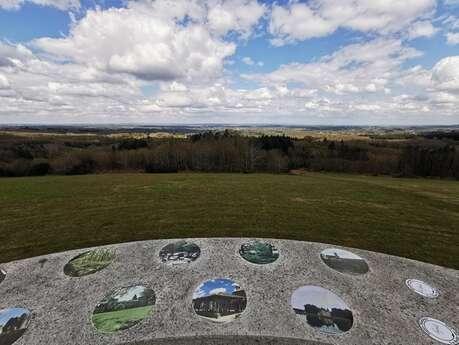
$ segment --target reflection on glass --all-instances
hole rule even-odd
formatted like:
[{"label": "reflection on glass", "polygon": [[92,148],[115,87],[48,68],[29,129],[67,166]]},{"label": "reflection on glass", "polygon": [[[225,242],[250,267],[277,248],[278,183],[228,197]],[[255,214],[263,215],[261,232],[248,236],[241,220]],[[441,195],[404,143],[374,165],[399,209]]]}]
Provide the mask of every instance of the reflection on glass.
[{"label": "reflection on glass", "polygon": [[238,318],[245,309],[247,301],[245,291],[236,283],[229,279],[214,279],[202,283],[193,294],[193,306],[196,313],[206,319],[217,322],[228,322]]},{"label": "reflection on glass", "polygon": [[183,240],[173,243],[167,245],[161,250],[159,255],[162,262],[167,264],[174,265],[178,264],[189,263],[197,259],[200,255],[200,250],[199,246],[194,243],[190,243]]},{"label": "reflection on glass", "polygon": [[156,298],[153,290],[142,286],[131,286],[117,289],[104,298],[96,307],[92,316],[92,322],[96,329],[102,332],[110,333],[129,328],[135,325],[147,317],[151,312],[155,304]]},{"label": "reflection on glass", "polygon": [[0,345],[8,345],[12,344],[24,334],[27,328],[30,321],[31,314],[27,309],[21,308],[11,308],[7,309],[0,310]]},{"label": "reflection on glass", "polygon": [[2,280],[4,280],[6,276],[6,272],[2,269],[0,269],[0,283],[4,281]]},{"label": "reflection on glass", "polygon": [[364,259],[357,255],[351,252],[344,250],[340,249],[330,248],[322,251],[320,255],[325,264],[331,268],[336,270],[340,272],[354,275],[358,275],[368,273],[369,269],[368,265]]},{"label": "reflection on glass", "polygon": [[344,302],[340,298],[330,291],[320,287],[314,286],[303,286],[294,291],[291,298],[291,304],[296,314],[300,317],[306,320],[309,325],[324,333],[331,334],[340,334],[351,329],[353,322],[353,316],[352,312]]},{"label": "reflection on glass", "polygon": [[441,343],[446,344],[453,345],[459,343],[458,337],[455,331],[450,327],[444,323],[438,320],[428,317],[424,317],[419,320],[419,324],[422,330],[428,335],[432,338]]},{"label": "reflection on glass", "polygon": [[407,279],[406,281],[406,285],[414,292],[422,296],[430,298],[434,298],[438,297],[439,293],[438,292],[435,288],[424,282],[420,280],[414,279]]},{"label": "reflection on glass", "polygon": [[276,261],[279,256],[279,252],[274,245],[267,242],[257,240],[253,240],[245,243],[241,245],[239,252],[242,257],[246,260],[253,263],[258,264],[267,264]]},{"label": "reflection on glass", "polygon": [[91,274],[101,270],[111,264],[111,263],[115,257],[115,253],[111,250],[103,249],[98,249],[90,251],[81,254],[71,260],[65,265],[64,269],[64,273],[69,276],[75,277],[79,277]]}]

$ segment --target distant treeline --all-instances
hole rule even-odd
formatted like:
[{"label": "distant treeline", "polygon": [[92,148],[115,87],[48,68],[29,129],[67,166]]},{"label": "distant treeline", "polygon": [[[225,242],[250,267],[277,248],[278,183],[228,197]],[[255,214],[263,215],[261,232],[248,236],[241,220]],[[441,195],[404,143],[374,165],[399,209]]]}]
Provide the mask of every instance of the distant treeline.
[{"label": "distant treeline", "polygon": [[459,143],[455,135],[416,137],[403,140],[386,140],[378,139],[347,141],[333,141],[308,137],[301,139],[297,139],[285,136],[271,136],[251,137],[243,136],[231,131],[197,133],[184,139],[173,138],[157,139],[123,139],[106,136],[53,136],[31,137],[6,134],[0,136],[0,176],[31,176],[51,174],[85,174],[116,171],[143,171],[149,173],[160,173],[184,171],[223,172],[236,172],[245,173],[260,172],[283,173],[293,170],[300,170],[392,175],[403,177],[419,176],[426,177],[459,178]]}]

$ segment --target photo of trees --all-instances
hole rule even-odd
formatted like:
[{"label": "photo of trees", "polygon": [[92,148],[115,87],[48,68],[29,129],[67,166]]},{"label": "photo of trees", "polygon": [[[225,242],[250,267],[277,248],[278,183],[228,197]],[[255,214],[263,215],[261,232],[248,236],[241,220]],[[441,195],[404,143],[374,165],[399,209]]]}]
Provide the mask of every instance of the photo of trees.
[{"label": "photo of trees", "polygon": [[340,298],[330,291],[320,287],[314,286],[303,286],[294,291],[291,300],[291,304],[296,314],[305,319],[308,325],[315,328],[324,333],[331,334],[340,334],[349,331],[353,324],[353,316],[352,312],[344,302]]},{"label": "photo of trees", "polygon": [[200,255],[200,250],[199,246],[194,243],[190,243],[183,240],[166,245],[161,251],[159,255],[162,262],[167,264],[174,265],[186,263],[189,263],[197,259]]},{"label": "photo of trees", "polygon": [[69,276],[75,277],[79,277],[91,274],[101,270],[110,265],[115,257],[115,253],[113,251],[105,249],[97,249],[95,250],[89,251],[79,255],[71,260],[65,265],[64,269],[64,273]]},{"label": "photo of trees", "polygon": [[19,308],[8,308],[0,311],[0,345],[8,345],[12,344],[24,334],[28,326],[30,320],[31,314],[27,309]]},{"label": "photo of trees", "polygon": [[276,261],[279,256],[279,252],[274,245],[267,242],[257,240],[253,240],[245,243],[241,245],[239,252],[242,257],[246,260],[253,263],[258,264],[267,264]]},{"label": "photo of trees", "polygon": [[156,301],[156,298],[153,290],[142,286],[131,286],[117,289],[104,298],[96,307],[92,316],[92,323],[97,330],[107,333],[111,333],[129,328],[137,324],[147,317],[152,311]]}]

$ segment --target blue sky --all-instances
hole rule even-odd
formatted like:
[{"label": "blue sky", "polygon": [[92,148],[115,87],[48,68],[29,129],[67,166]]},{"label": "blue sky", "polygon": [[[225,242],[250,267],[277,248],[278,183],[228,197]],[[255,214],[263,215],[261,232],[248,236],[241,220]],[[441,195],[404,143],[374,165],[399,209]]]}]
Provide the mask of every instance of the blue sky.
[{"label": "blue sky", "polygon": [[232,294],[235,290],[235,286],[239,286],[235,282],[229,279],[214,279],[205,282],[199,286],[197,290],[193,293],[193,299],[219,293],[225,293]]},{"label": "blue sky", "polygon": [[265,123],[310,125],[319,124],[334,125],[459,124],[459,1],[453,0],[289,0],[278,1],[236,0],[139,0],[135,1],[43,0],[0,0],[0,100],[4,105],[0,111],[0,123],[147,123],[152,124],[227,123]]},{"label": "blue sky", "polygon": [[22,316],[24,313],[29,313],[26,309],[20,308],[8,308],[10,309],[5,309],[0,312],[0,326],[4,326],[11,318],[18,317]]}]

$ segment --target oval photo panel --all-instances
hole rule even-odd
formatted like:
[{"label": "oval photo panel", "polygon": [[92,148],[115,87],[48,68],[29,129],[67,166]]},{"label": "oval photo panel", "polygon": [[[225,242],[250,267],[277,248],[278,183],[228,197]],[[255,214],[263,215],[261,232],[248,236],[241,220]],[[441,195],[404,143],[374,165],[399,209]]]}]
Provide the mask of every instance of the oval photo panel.
[{"label": "oval photo panel", "polygon": [[246,308],[247,300],[245,291],[241,289],[240,285],[229,279],[214,279],[202,283],[196,290],[193,295],[193,301],[192,301],[194,310],[198,315],[208,320],[222,323],[232,321],[239,317]]},{"label": "oval photo panel", "polygon": [[364,274],[369,271],[369,267],[367,263],[364,259],[357,255],[349,251],[335,248],[330,248],[322,251],[320,255],[324,263],[331,268],[345,274],[358,275]]},{"label": "oval photo panel", "polygon": [[138,285],[120,288],[112,292],[103,299],[95,308],[91,318],[92,323],[98,331],[106,333],[112,333],[129,328],[137,324],[147,317],[152,311],[156,301],[154,290]]},{"label": "oval photo panel", "polygon": [[171,265],[175,265],[180,264],[189,263],[196,260],[200,255],[200,250],[199,246],[194,243],[189,242],[182,240],[169,244],[162,248],[159,254],[160,258],[162,262]]},{"label": "oval photo panel", "polygon": [[441,343],[450,345],[459,344],[459,340],[457,335],[455,331],[444,323],[438,320],[428,317],[424,317],[419,320],[419,324],[421,328],[428,336],[437,341]]},{"label": "oval photo panel", "polygon": [[332,334],[340,334],[348,331],[352,328],[353,322],[353,313],[341,298],[330,291],[320,287],[314,286],[303,286],[294,291],[291,298],[291,304],[294,311],[300,318],[306,321],[309,326],[316,328],[323,333]]},{"label": "oval photo panel", "polygon": [[6,276],[6,272],[2,269],[0,269],[0,283],[2,283]]},{"label": "oval photo panel", "polygon": [[64,273],[69,276],[75,277],[79,277],[92,274],[105,268],[112,263],[115,257],[115,254],[113,250],[103,249],[97,249],[90,251],[86,252],[79,255],[74,258],[67,263],[64,268]]},{"label": "oval photo panel", "polygon": [[30,311],[26,309],[22,308],[10,308],[6,309],[0,310],[0,345],[9,345],[14,343],[18,339],[25,333],[30,321],[31,315]]},{"label": "oval photo panel", "polygon": [[239,253],[244,259],[252,263],[259,264],[268,264],[273,262],[277,260],[279,256],[279,251],[275,246],[270,243],[263,241],[255,240],[254,240],[243,243],[241,246]]},{"label": "oval photo panel", "polygon": [[433,287],[426,283],[420,280],[414,279],[407,279],[406,282],[407,287],[414,292],[424,297],[431,298],[435,298],[439,296],[439,294],[437,290]]}]

